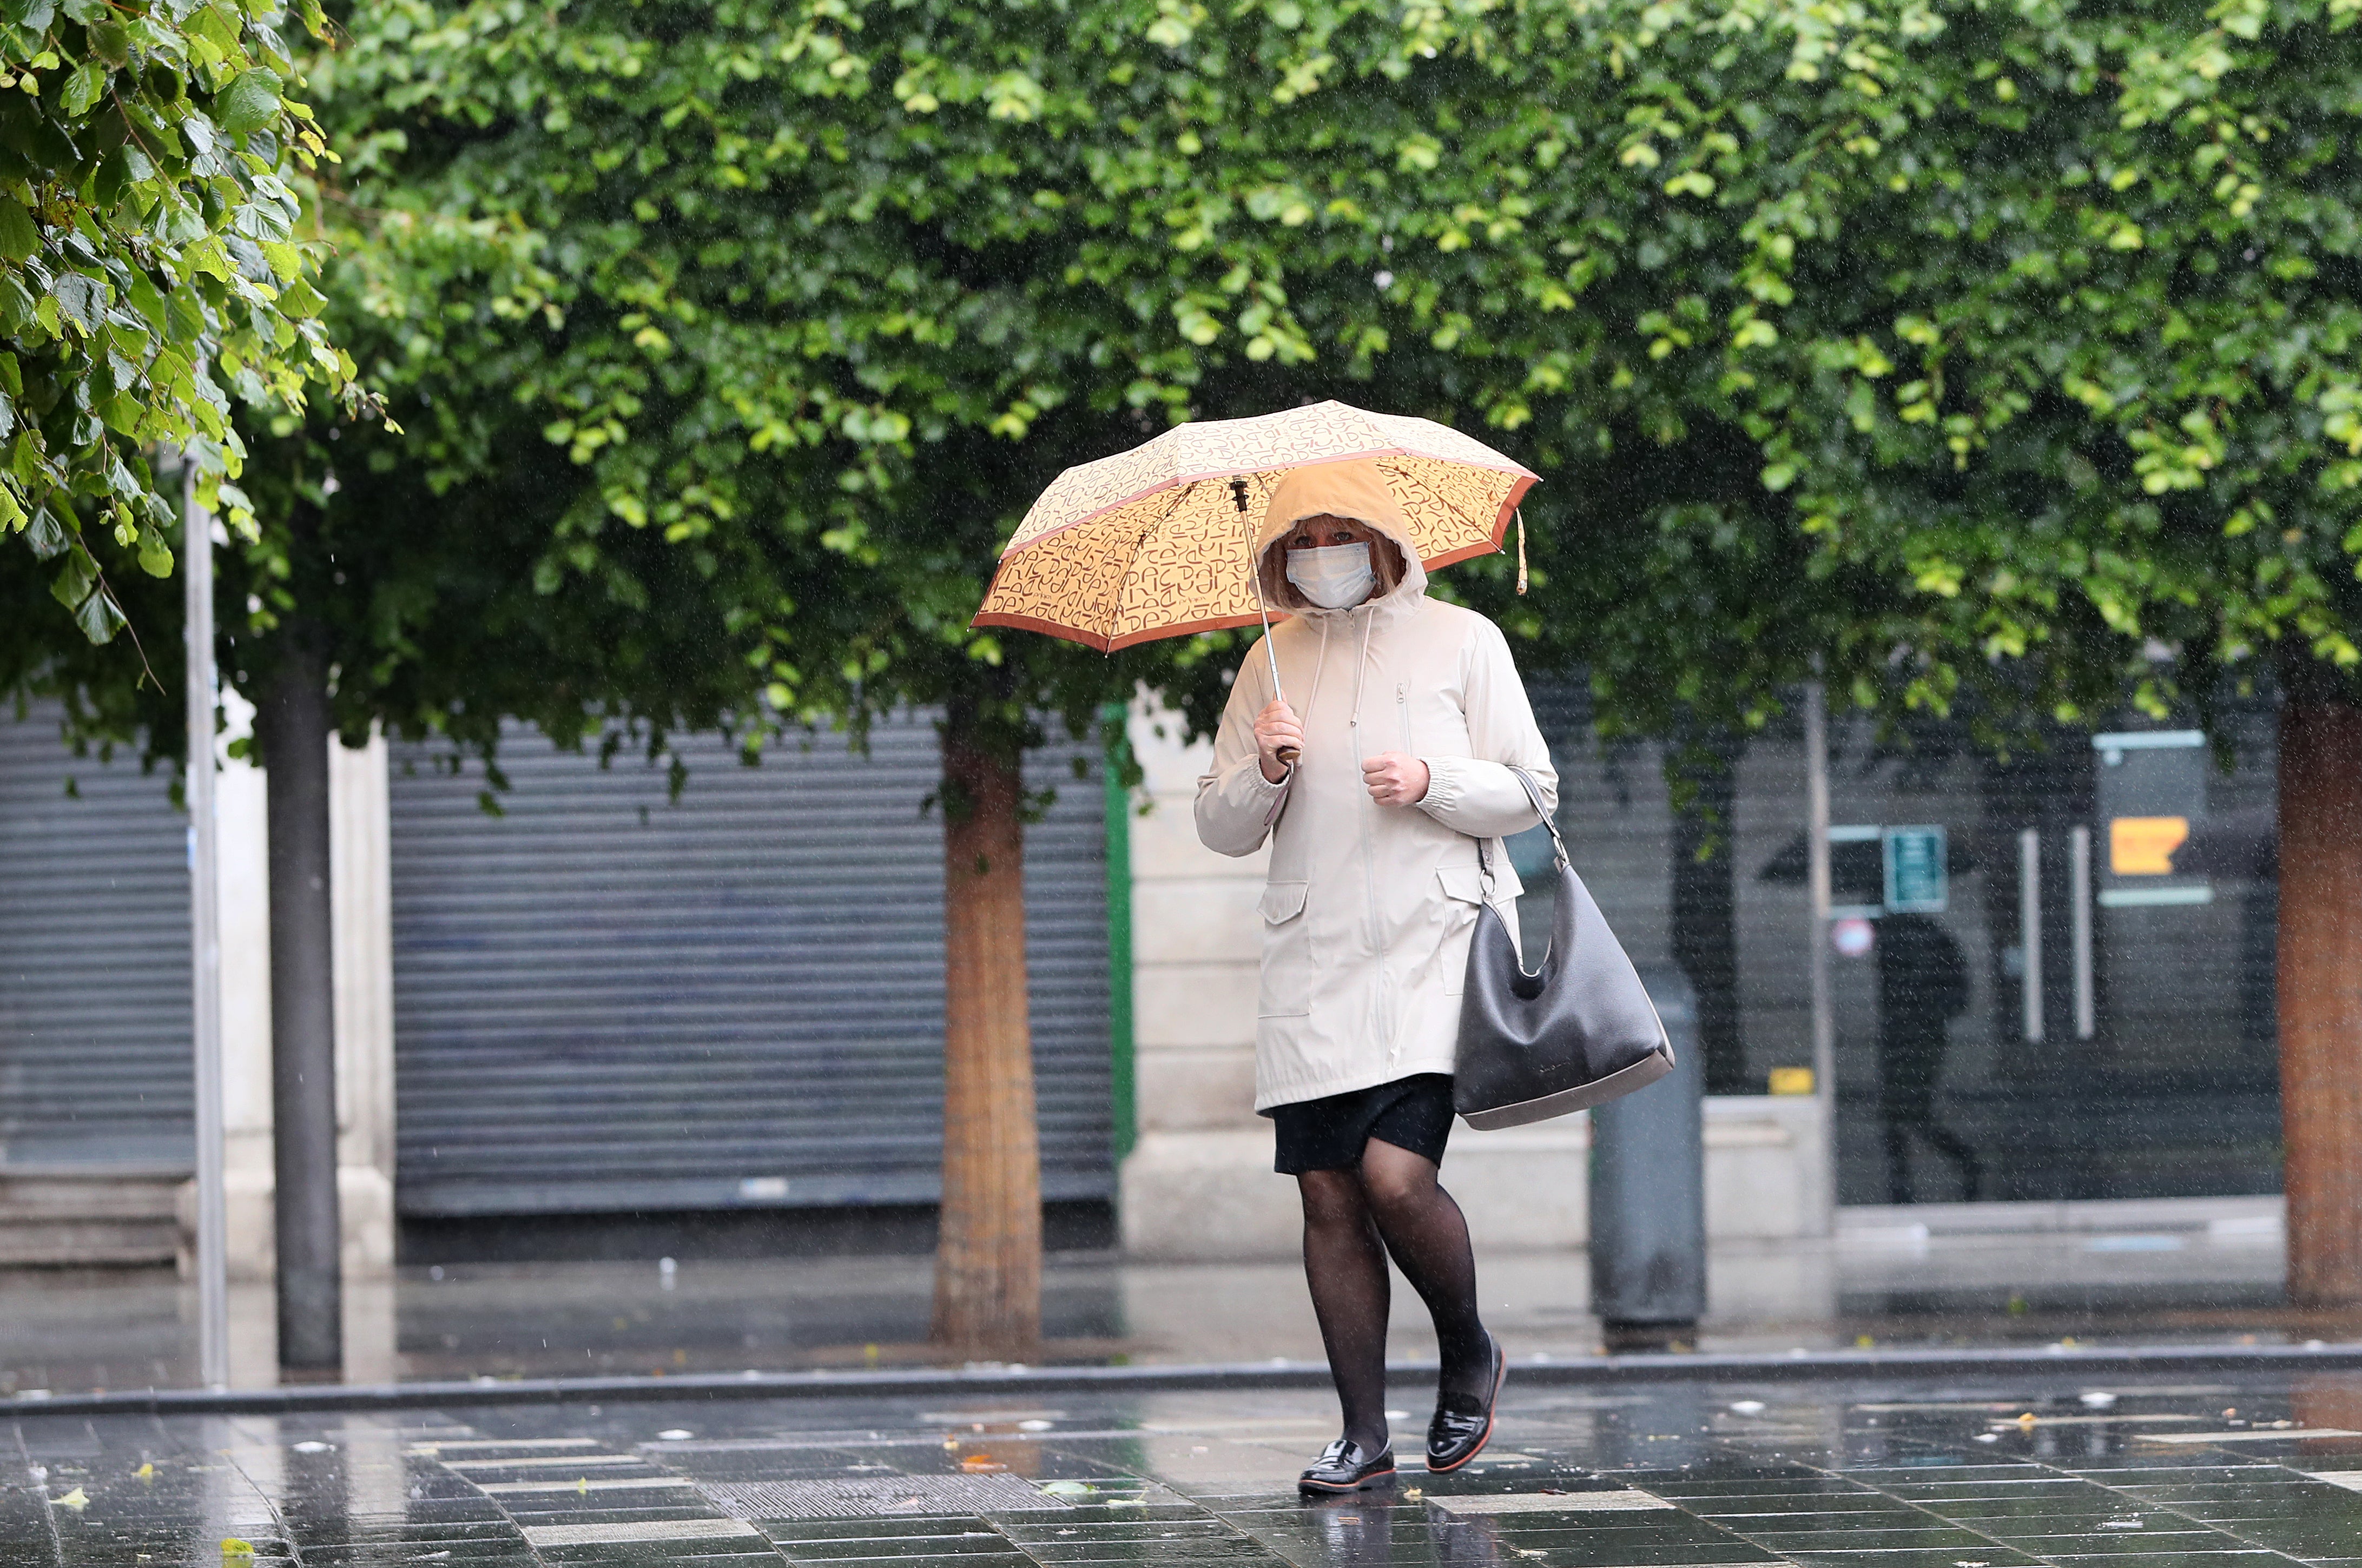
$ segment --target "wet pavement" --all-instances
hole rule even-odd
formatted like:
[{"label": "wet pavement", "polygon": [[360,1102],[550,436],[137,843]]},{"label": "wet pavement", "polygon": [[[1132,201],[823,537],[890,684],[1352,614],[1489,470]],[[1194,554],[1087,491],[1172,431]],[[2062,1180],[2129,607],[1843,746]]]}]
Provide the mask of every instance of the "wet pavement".
[{"label": "wet pavement", "polygon": [[[1773,1352],[1860,1345],[2343,1342],[2362,1339],[2362,1314],[2301,1312],[2284,1305],[2279,1231],[1929,1235],[1924,1226],[1891,1226],[1814,1241],[1717,1246],[1709,1258],[1709,1315],[1693,1342],[1701,1351]],[[942,1355],[927,1343],[934,1265],[922,1255],[626,1263],[457,1264],[406,1267],[392,1280],[346,1283],[348,1382],[938,1365]],[[1059,1253],[1045,1266],[1045,1364],[1194,1364],[1319,1360],[1322,1348],[1297,1262],[1164,1264]],[[0,1391],[190,1386],[194,1381],[194,1291],[167,1273],[68,1274],[0,1274]],[[1478,1265],[1487,1321],[1518,1352],[1587,1356],[1601,1344],[1584,1253],[1485,1255]],[[275,1383],[272,1304],[267,1286],[233,1286],[233,1386]],[[1396,1281],[1392,1354],[1408,1360],[1435,1354],[1431,1331],[1407,1284]]]},{"label": "wet pavement", "polygon": [[[2194,1381],[2047,1382],[2022,1371],[1981,1382],[1659,1386],[1592,1389],[1509,1386],[1494,1446],[1466,1472],[1432,1478],[1411,1459],[1391,1489],[1307,1502],[1293,1494],[1294,1474],[1334,1429],[1325,1392],[1094,1394],[1021,1408],[991,1396],[459,1408],[359,1416],[20,1418],[0,1430],[0,1563],[11,1568],[447,1563],[461,1568],[880,1562],[921,1568],[1176,1562],[1216,1568],[1700,1568],[1785,1562],[1804,1568],[2017,1568],[2031,1563],[2156,1568],[2271,1568],[2293,1562],[2362,1566],[2362,1374],[2246,1375]],[[1429,1389],[1397,1388],[1397,1440],[1414,1455]]]}]

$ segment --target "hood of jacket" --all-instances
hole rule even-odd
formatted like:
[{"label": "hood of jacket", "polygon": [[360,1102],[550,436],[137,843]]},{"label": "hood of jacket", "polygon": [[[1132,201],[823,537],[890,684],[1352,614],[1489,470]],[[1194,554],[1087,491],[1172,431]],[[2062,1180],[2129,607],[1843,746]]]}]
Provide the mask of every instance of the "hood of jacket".
[{"label": "hood of jacket", "polygon": [[[1423,594],[1428,580],[1406,516],[1376,463],[1365,458],[1297,467],[1285,474],[1272,491],[1254,543],[1258,565],[1275,546],[1308,516],[1330,515],[1360,522],[1393,541],[1405,559],[1405,577],[1391,591],[1363,603],[1410,602]],[[1348,614],[1362,605],[1341,612],[1312,607],[1290,613],[1312,617]]]}]

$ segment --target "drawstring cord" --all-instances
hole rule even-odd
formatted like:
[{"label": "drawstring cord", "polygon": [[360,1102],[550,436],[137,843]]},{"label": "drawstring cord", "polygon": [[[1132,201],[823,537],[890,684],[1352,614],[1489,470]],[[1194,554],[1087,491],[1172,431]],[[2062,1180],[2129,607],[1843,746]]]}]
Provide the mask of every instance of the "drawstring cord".
[{"label": "drawstring cord", "polygon": [[[1332,615],[1318,616],[1321,628],[1321,639],[1316,660],[1314,679],[1306,707],[1299,714],[1299,720],[1308,723],[1326,674],[1327,663],[1326,657],[1330,637],[1336,617]],[[1356,733],[1365,688],[1368,654],[1376,615],[1375,605],[1370,605],[1364,622],[1364,637],[1357,676],[1352,717]]]},{"label": "drawstring cord", "polygon": [[1326,654],[1331,623],[1330,616],[1319,617],[1321,624],[1321,640],[1316,661],[1314,680],[1306,709],[1298,716],[1300,722],[1308,724],[1326,671]]},{"label": "drawstring cord", "polygon": [[[1314,679],[1307,704],[1298,716],[1300,721],[1308,723],[1326,674],[1330,635],[1336,619],[1334,615],[1318,616],[1321,629],[1321,639],[1316,660]],[[1356,733],[1365,689],[1368,656],[1378,607],[1374,601],[1363,606],[1365,611],[1363,645],[1358,668],[1352,717]]]},{"label": "drawstring cord", "polygon": [[[1365,687],[1368,653],[1376,616],[1376,605],[1373,603],[1365,606],[1364,635],[1351,718],[1357,729]],[[1314,679],[1310,696],[1299,718],[1308,723],[1326,673],[1326,655],[1330,633],[1336,618],[1333,614],[1318,617],[1321,626],[1321,641],[1317,657]]]}]

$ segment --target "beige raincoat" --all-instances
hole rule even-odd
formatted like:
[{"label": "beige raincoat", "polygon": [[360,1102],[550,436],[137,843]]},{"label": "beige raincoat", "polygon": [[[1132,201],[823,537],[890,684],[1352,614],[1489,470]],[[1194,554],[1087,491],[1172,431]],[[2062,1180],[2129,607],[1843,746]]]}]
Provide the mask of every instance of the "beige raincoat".
[{"label": "beige raincoat", "polygon": [[[1475,837],[1491,840],[1492,901],[1514,934],[1519,883],[1498,840],[1540,821],[1507,763],[1526,767],[1554,811],[1556,777],[1502,633],[1485,616],[1425,597],[1426,578],[1400,512],[1374,465],[1361,460],[1295,469],[1275,488],[1257,537],[1257,558],[1301,519],[1325,513],[1365,522],[1401,547],[1408,573],[1394,590],[1349,611],[1307,610],[1271,628],[1284,690],[1305,729],[1304,751],[1286,779],[1274,786],[1260,773],[1252,724],[1272,696],[1271,669],[1260,646],[1240,666],[1216,739],[1213,769],[1200,778],[1195,816],[1201,842],[1221,854],[1243,857],[1270,841],[1258,1016],[1256,1110],[1328,1096],[1419,1074],[1452,1072],[1466,956],[1484,887]],[[1416,806],[1380,807],[1363,785],[1362,760],[1389,751],[1404,751],[1427,762],[1431,785]]]}]

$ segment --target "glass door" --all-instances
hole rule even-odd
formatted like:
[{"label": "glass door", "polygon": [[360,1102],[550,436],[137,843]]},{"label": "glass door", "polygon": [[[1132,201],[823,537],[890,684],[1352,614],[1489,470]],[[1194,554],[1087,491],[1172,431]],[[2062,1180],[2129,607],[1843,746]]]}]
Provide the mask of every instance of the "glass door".
[{"label": "glass door", "polygon": [[2196,732],[2158,726],[2050,734],[2042,747],[1997,761],[1947,727],[1930,726],[1904,746],[1879,746],[1865,729],[1840,735],[1832,758],[1834,916],[1829,931],[1838,1038],[1838,1201],[1860,1204],[2211,1196],[2279,1188],[2278,1089],[2272,1013],[2274,886],[2269,712],[2233,714],[2227,771]]}]

